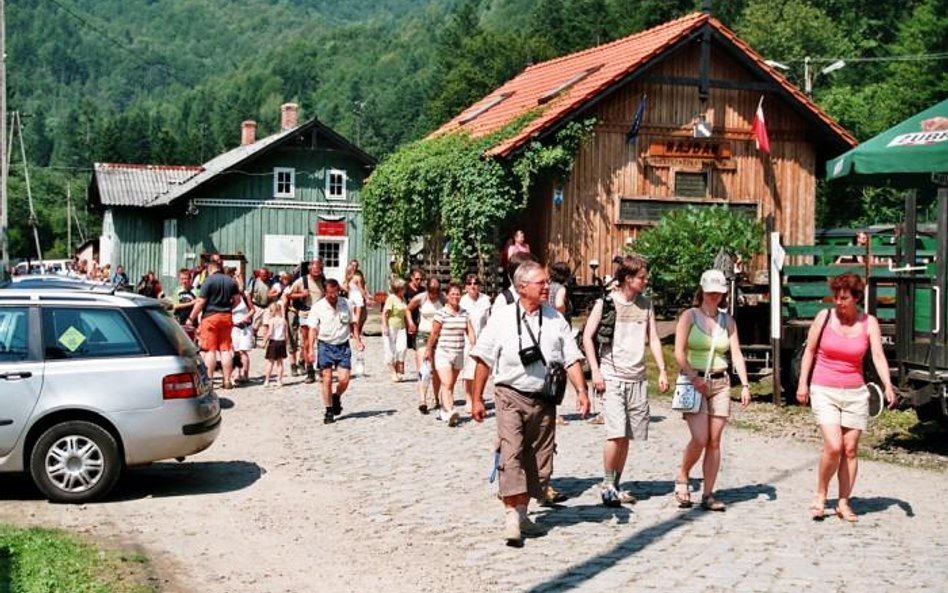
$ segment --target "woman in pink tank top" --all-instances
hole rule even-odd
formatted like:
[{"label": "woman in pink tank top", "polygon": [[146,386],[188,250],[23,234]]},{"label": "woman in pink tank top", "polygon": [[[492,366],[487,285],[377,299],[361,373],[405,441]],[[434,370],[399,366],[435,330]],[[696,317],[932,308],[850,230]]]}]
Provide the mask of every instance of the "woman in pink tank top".
[{"label": "woman in pink tank top", "polygon": [[819,313],[810,328],[802,361],[797,394],[798,402],[805,405],[809,400],[820,428],[824,443],[819,463],[817,489],[809,511],[813,520],[822,520],[825,515],[825,504],[830,480],[836,473],[839,491],[836,514],[840,519],[851,522],[859,520],[849,503],[857,473],[857,459],[859,438],[868,425],[868,393],[863,372],[863,362],[866,352],[870,351],[876,371],[884,385],[885,398],[891,408],[896,401],[887,362],[882,347],[881,332],[876,317],[858,311],[858,304],[862,299],[865,285],[859,275],[846,272],[830,281],[835,307]]}]

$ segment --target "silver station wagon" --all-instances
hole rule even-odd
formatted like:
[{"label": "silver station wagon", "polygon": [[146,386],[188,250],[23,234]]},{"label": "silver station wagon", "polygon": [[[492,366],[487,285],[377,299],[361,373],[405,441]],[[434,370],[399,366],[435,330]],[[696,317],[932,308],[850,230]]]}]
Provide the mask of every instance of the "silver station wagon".
[{"label": "silver station wagon", "polygon": [[56,502],[78,503],[101,499],[112,489],[126,467],[195,454],[209,447],[218,436],[221,422],[220,406],[196,347],[158,301],[132,293],[97,290],[18,289],[0,291],[0,472],[26,472],[45,497]]}]

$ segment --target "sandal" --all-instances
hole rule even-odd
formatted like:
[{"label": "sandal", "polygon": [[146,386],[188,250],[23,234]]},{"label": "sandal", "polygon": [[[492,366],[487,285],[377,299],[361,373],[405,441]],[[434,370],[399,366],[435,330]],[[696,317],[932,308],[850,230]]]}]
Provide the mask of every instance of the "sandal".
[{"label": "sandal", "polygon": [[690,496],[689,483],[688,481],[679,481],[675,481],[674,495],[679,508],[691,508],[693,503]]},{"label": "sandal", "polygon": [[825,518],[825,498],[818,495],[814,497],[814,498],[809,508],[811,519],[815,521],[823,521]]},{"label": "sandal", "polygon": [[838,501],[835,513],[837,517],[841,520],[853,523],[858,522],[858,517],[848,504],[848,502]]},{"label": "sandal", "polygon": [[712,495],[703,495],[701,501],[701,507],[703,510],[710,511],[722,512],[726,510],[726,505],[722,501],[718,500]]}]

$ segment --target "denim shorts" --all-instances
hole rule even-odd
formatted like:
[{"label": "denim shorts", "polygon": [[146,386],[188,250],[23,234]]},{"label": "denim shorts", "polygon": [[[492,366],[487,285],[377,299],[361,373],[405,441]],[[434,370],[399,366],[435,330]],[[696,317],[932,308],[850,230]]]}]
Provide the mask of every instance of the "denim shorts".
[{"label": "denim shorts", "polygon": [[337,368],[351,369],[351,349],[348,341],[338,344],[332,344],[322,341],[318,341],[317,368],[321,370]]}]

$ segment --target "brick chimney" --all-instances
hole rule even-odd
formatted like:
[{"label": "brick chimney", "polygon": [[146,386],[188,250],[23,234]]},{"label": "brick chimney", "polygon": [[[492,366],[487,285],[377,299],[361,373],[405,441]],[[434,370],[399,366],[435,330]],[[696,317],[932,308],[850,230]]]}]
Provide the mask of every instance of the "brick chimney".
[{"label": "brick chimney", "polygon": [[286,103],[281,106],[281,130],[284,131],[298,127],[298,112],[299,106],[295,103]]},{"label": "brick chimney", "polygon": [[253,144],[256,140],[255,136],[257,123],[252,120],[247,120],[242,122],[241,127],[241,145],[246,145]]}]

